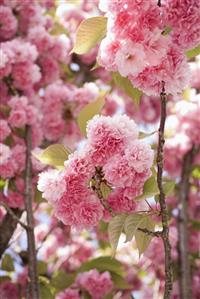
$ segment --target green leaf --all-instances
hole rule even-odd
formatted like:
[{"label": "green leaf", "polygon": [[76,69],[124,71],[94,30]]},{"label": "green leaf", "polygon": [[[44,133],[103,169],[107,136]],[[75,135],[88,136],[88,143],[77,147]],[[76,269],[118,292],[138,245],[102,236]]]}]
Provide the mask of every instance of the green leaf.
[{"label": "green leaf", "polygon": [[34,196],[34,202],[38,203],[45,202],[44,198],[42,198],[42,192],[41,192],[37,189],[35,189]]},{"label": "green leaf", "polygon": [[168,26],[165,26],[167,27],[163,30],[162,35],[167,36],[172,30],[172,28]]},{"label": "green leaf", "polygon": [[121,76],[118,72],[114,72],[113,75],[112,73],[113,79],[117,87],[118,87],[130,97],[131,97],[136,105],[139,106],[140,102],[140,100],[142,93],[143,92],[138,89],[133,87],[131,81],[127,78]]},{"label": "green leaf", "polygon": [[64,160],[65,162],[68,158],[69,153],[70,155],[70,151],[65,148],[62,144],[52,144],[44,150],[41,154],[37,154],[33,152],[32,152],[35,157],[41,162],[44,164],[45,164],[56,167],[56,168],[61,169],[64,167]]},{"label": "green leaf", "polygon": [[159,194],[159,190],[157,184],[156,177],[157,176],[153,175],[145,182],[143,189],[143,194],[135,198],[136,200],[140,200],[148,198],[156,195]]},{"label": "green leaf", "polygon": [[14,265],[12,257],[8,254],[5,254],[3,257],[1,265],[1,269],[9,272],[14,271]]},{"label": "green leaf", "polygon": [[127,216],[126,214],[121,214],[112,218],[108,226],[108,232],[109,240],[111,244],[113,252],[113,256],[114,255],[117,248],[119,239],[124,227],[124,223]]},{"label": "green leaf", "polygon": [[136,214],[130,214],[126,219],[124,225],[124,229],[126,236],[126,242],[129,241],[131,241],[137,230],[137,229],[142,222],[144,217],[144,215],[142,214],[138,214],[134,213]]},{"label": "green leaf", "polygon": [[6,181],[5,181],[1,179],[0,180],[0,189],[4,189],[5,184],[6,186]]},{"label": "green leaf", "polygon": [[166,196],[170,195],[173,191],[175,187],[175,182],[172,180],[170,180],[163,183],[163,190]]},{"label": "green leaf", "polygon": [[54,21],[54,25],[51,31],[50,30],[51,35],[57,36],[58,35],[64,34],[67,35],[69,34],[65,28],[60,23],[56,21],[55,23]]},{"label": "green leaf", "polygon": [[52,294],[52,289],[48,279],[45,277],[40,276],[39,279],[40,296],[41,299],[54,299],[53,292]]},{"label": "green leaf", "polygon": [[192,226],[193,229],[197,231],[200,231],[200,221],[198,220],[191,220],[190,222]]},{"label": "green leaf", "polygon": [[74,276],[70,275],[68,275],[65,271],[61,270],[59,270],[55,272],[54,273],[51,280],[51,285],[56,288],[56,290],[60,291],[64,290],[64,289],[69,287],[70,285],[74,283]]},{"label": "green leaf", "polygon": [[39,275],[43,275],[47,273],[47,264],[43,261],[37,261],[37,265],[38,273]]},{"label": "green leaf", "polygon": [[143,139],[151,136],[155,134],[156,133],[158,132],[156,131],[155,131],[148,133],[144,132],[140,131],[142,132],[139,132],[139,139]]},{"label": "green leaf", "polygon": [[89,293],[85,290],[80,290],[83,292],[81,292],[83,296],[84,299],[92,299]]},{"label": "green leaf", "polygon": [[[138,250],[139,250],[139,255],[140,257],[142,253],[143,254],[148,247],[153,237],[141,231],[137,230],[135,233],[135,238]],[[155,226],[155,222],[150,218],[152,217],[145,216],[144,215],[143,220],[138,227],[139,228],[146,229],[150,231],[154,231]]]},{"label": "green leaf", "polygon": [[100,188],[101,192],[104,199],[107,199],[111,192],[112,192],[112,188],[107,185],[106,183],[102,182],[101,181]]},{"label": "green leaf", "polygon": [[87,53],[100,41],[101,41],[106,34],[107,28],[107,18],[102,16],[97,16],[99,17],[92,17],[82,21],[77,30],[75,44],[72,50],[72,52],[76,53],[77,54],[83,54]]},{"label": "green leaf", "polygon": [[110,272],[112,280],[115,286],[119,289],[129,289],[130,287],[130,286],[127,282],[121,275],[111,272]]},{"label": "green leaf", "polygon": [[192,176],[196,179],[200,179],[200,166],[195,166],[192,172]]},{"label": "green leaf", "polygon": [[91,103],[90,103],[83,108],[79,114],[78,119],[77,119],[79,127],[83,135],[86,135],[86,128],[87,122],[91,119],[92,119],[97,113],[98,115],[105,103],[105,94],[100,96],[99,96],[97,100]]},{"label": "green leaf", "polygon": [[101,256],[103,257],[99,257],[86,262],[82,264],[80,268],[77,271],[78,273],[88,271],[92,269],[96,269],[101,272],[107,271],[117,273],[115,274],[123,275],[124,273],[123,267],[121,263],[117,260],[114,258],[109,257],[111,256]]},{"label": "green leaf", "polygon": [[193,49],[186,52],[186,56],[189,58],[192,58],[200,54],[200,45],[199,45]]}]

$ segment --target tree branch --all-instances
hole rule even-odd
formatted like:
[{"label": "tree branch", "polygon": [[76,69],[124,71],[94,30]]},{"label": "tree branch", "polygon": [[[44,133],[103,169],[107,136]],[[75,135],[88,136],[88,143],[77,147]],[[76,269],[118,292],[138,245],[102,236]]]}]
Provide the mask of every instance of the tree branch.
[{"label": "tree branch", "polygon": [[20,220],[21,214],[20,217],[17,216],[10,207],[9,207],[4,203],[2,203],[2,205],[13,218],[14,219],[26,230],[29,228],[25,223]]},{"label": "tree branch", "polygon": [[161,237],[162,235],[162,231],[149,231],[148,229],[138,228],[138,230],[143,232],[144,233],[148,235],[150,235],[154,237]]},{"label": "tree branch", "polygon": [[112,209],[109,205],[107,201],[104,199],[101,189],[101,184],[103,181],[104,180],[103,177],[102,169],[97,167],[96,166],[95,183],[93,186],[93,189],[96,193],[100,201],[100,202],[106,211],[107,210],[114,218],[115,214]]},{"label": "tree branch", "polygon": [[[2,255],[7,248],[8,246],[8,244],[17,226],[18,221],[12,216],[7,211],[7,213],[3,219],[3,220],[0,226],[0,259]],[[23,212],[22,210],[18,209],[11,209],[16,218],[20,218]]]},{"label": "tree branch", "polygon": [[189,257],[188,242],[188,215],[187,213],[189,197],[190,183],[189,183],[192,166],[194,159],[196,154],[199,149],[192,147],[192,149],[186,153],[183,159],[182,171],[181,175],[181,179],[178,197],[179,199],[179,207],[178,226],[179,242],[178,242],[180,269],[180,278],[179,282],[180,290],[180,295],[182,299],[188,299],[192,298],[191,275],[191,269]]},{"label": "tree branch", "polygon": [[172,269],[171,250],[171,246],[169,240],[168,214],[165,200],[165,196],[163,188],[163,155],[164,141],[165,143],[164,136],[164,132],[166,116],[166,103],[167,97],[165,91],[165,84],[166,83],[162,82],[162,91],[160,95],[161,105],[161,111],[159,131],[158,141],[157,158],[157,182],[159,190],[159,202],[161,211],[162,225],[163,229],[162,230],[162,238],[164,246],[165,254],[165,284],[164,299],[170,299],[170,297],[172,289]]},{"label": "tree branch", "polygon": [[30,291],[29,298],[34,299],[38,299],[40,298],[39,293],[39,288],[37,270],[37,265],[36,252],[35,245],[34,228],[34,224],[32,206],[32,178],[31,151],[32,147],[31,140],[31,128],[30,126],[26,126],[26,161],[25,182],[25,209],[27,213],[27,224],[29,228],[27,230],[28,249],[29,271],[29,279]]}]

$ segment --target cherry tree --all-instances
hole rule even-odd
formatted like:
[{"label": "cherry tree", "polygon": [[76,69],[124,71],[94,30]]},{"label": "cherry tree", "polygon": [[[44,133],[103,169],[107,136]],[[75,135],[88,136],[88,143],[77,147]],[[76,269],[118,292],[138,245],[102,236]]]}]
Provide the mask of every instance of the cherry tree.
[{"label": "cherry tree", "polygon": [[4,298],[109,299],[147,298],[182,299],[199,298],[200,273],[198,256],[199,238],[199,223],[200,95],[200,59],[200,1],[174,0],[98,0],[65,1],[43,0],[0,0],[0,101],[0,189],[0,252],[1,260],[0,297]]}]

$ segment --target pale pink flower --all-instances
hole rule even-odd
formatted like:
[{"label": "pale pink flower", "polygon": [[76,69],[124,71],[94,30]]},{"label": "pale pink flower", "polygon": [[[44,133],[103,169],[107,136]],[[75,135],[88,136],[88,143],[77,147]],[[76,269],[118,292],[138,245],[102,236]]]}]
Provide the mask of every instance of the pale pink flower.
[{"label": "pale pink flower", "polygon": [[50,203],[54,205],[62,196],[66,190],[66,186],[64,176],[64,172],[62,171],[54,170],[50,169],[50,170],[40,173],[39,176],[38,184],[37,186],[39,191],[43,192],[42,195],[42,197],[49,201]]},{"label": "pale pink flower", "polygon": [[26,89],[25,90],[29,88],[33,85],[40,80],[41,76],[40,70],[38,66],[38,65],[32,63],[28,61],[27,62],[19,63],[14,65],[13,68],[12,74],[14,81],[14,86],[19,89],[22,90]]},{"label": "pale pink flower", "polygon": [[16,192],[10,191],[8,195],[9,196],[4,197],[4,200],[7,205],[12,208],[22,208],[20,209],[24,208],[24,197],[18,192]]},{"label": "pale pink flower", "polygon": [[142,45],[138,43],[134,43],[130,41],[125,41],[121,46],[116,53],[115,60],[118,70],[121,75],[125,77],[129,75],[130,75],[134,76],[139,74],[146,66],[145,62],[146,60],[144,49]]},{"label": "pale pink flower", "polygon": [[71,288],[64,290],[64,291],[59,293],[56,295],[56,299],[81,299],[81,298],[78,291],[73,289],[69,289]]},{"label": "pale pink flower", "polygon": [[17,30],[17,20],[13,13],[11,9],[7,6],[0,5],[0,41],[3,41],[13,37]]},{"label": "pale pink flower", "polygon": [[10,148],[8,148],[10,147],[2,143],[0,143],[0,165],[2,165],[6,163],[11,156],[12,153]]},{"label": "pale pink flower", "polygon": [[55,114],[47,114],[43,121],[43,125],[44,129],[43,128],[44,135],[47,140],[54,141],[58,140],[63,134],[64,133],[65,123],[61,116],[59,114],[59,116]]},{"label": "pale pink flower", "polygon": [[10,135],[11,131],[10,127],[9,126],[7,121],[2,119],[1,121],[0,119],[0,142],[2,142],[4,140]]},{"label": "pale pink flower", "polygon": [[144,142],[140,141],[133,141],[135,142],[131,142],[129,145],[125,150],[125,157],[127,158],[129,167],[133,168],[137,173],[141,173],[148,169],[150,169],[153,163],[154,155],[154,153],[149,144],[145,144]]},{"label": "pale pink flower", "polygon": [[94,200],[94,202],[92,198],[88,201],[82,201],[75,209],[74,213],[76,220],[76,226],[81,227],[92,227],[98,224],[98,223],[101,219],[103,215],[103,208],[99,201]]},{"label": "pale pink flower", "polygon": [[42,76],[42,83],[45,84],[49,84],[53,82],[54,81],[58,80],[60,72],[58,63],[56,59],[50,55],[44,55],[46,56],[41,56],[39,62],[41,68]]},{"label": "pale pink flower", "polygon": [[159,65],[145,68],[137,77],[128,76],[134,86],[142,90],[144,90],[147,95],[151,96],[151,95],[155,96],[160,94],[162,87],[162,82],[165,82],[165,88],[166,92],[175,95],[182,92],[186,87],[188,83],[190,76],[189,66],[188,66],[185,55],[181,52],[179,48],[171,47],[168,51],[167,55]]},{"label": "pale pink flower", "polygon": [[15,128],[19,128],[24,126],[27,122],[26,112],[25,111],[21,109],[22,110],[12,110],[10,115],[9,116],[8,121],[11,127]]},{"label": "pale pink flower", "polygon": [[171,34],[173,39],[173,42],[180,46],[184,50],[191,49],[198,45],[200,41],[200,2],[197,0],[169,0],[164,2],[164,12],[167,24],[172,28]]},{"label": "pale pink flower", "polygon": [[30,42],[36,46],[39,53],[42,53],[46,51],[52,46],[53,42],[53,38],[46,30],[43,26],[39,25],[40,26],[35,26],[29,30],[28,35],[28,37],[27,37]]},{"label": "pale pink flower", "polygon": [[116,190],[109,195],[108,199],[108,203],[114,212],[122,213],[123,212],[129,212],[129,213],[134,211],[136,207],[136,202],[132,199],[134,198],[130,198],[124,194],[124,190],[122,189],[117,188]]},{"label": "pale pink flower", "polygon": [[106,271],[107,272],[100,273],[95,269],[93,269],[87,272],[81,273],[80,273],[77,278],[77,282],[81,285],[80,286],[87,290],[92,297],[94,299],[103,299],[104,296],[111,291],[113,287],[113,283],[111,279],[110,273]]}]

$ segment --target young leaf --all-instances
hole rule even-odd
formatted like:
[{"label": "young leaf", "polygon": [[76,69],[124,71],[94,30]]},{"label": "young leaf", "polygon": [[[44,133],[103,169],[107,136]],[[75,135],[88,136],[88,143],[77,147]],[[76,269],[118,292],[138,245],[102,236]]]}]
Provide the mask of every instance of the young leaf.
[{"label": "young leaf", "polygon": [[99,17],[92,17],[82,21],[80,25],[77,30],[75,44],[72,50],[72,52],[76,53],[77,54],[83,54],[87,53],[100,41],[101,41],[106,34],[107,26],[107,18],[102,16],[97,16]]},{"label": "young leaf", "polygon": [[109,256],[102,256],[88,261],[82,264],[80,268],[76,271],[79,273],[80,272],[90,271],[88,270],[95,269],[95,267],[98,271],[102,272],[106,271],[113,272],[117,274],[122,275],[124,274],[124,271],[122,265],[119,261],[114,258],[112,258]]},{"label": "young leaf", "polygon": [[52,299],[54,298],[52,291],[51,286],[48,279],[47,278],[43,276],[39,276],[39,282],[40,294],[40,298],[43,299],[47,299],[45,298]]},{"label": "young leaf", "polygon": [[121,76],[118,72],[114,72],[113,75],[113,79],[117,87],[118,87],[123,91],[130,97],[131,97],[136,105],[139,106],[140,100],[142,93],[143,92],[138,89],[133,87],[131,81],[127,78]]},{"label": "young leaf", "polygon": [[73,276],[68,274],[63,270],[57,270],[53,275],[51,279],[50,283],[56,290],[61,291],[67,288],[72,284],[74,283],[74,278]]},{"label": "young leaf", "polygon": [[158,132],[156,131],[155,131],[148,133],[140,131],[139,134],[139,139],[141,139],[149,137],[155,134],[156,133]]},{"label": "young leaf", "polygon": [[111,244],[113,251],[113,256],[115,252],[116,251],[119,239],[124,227],[124,223],[127,216],[126,214],[121,214],[112,218],[108,226],[108,232],[109,240]]},{"label": "young leaf", "polygon": [[47,264],[43,261],[39,260],[41,261],[37,261],[37,267],[39,276],[40,275],[45,275],[47,272]]},{"label": "young leaf", "polygon": [[186,52],[186,56],[189,58],[192,58],[200,54],[200,45],[199,45],[193,49]]},{"label": "young leaf", "polygon": [[136,196],[136,200],[140,200],[154,196],[158,194],[159,194],[159,190],[157,184],[156,177],[157,176],[153,175],[145,182],[143,189],[143,194],[137,197]]},{"label": "young leaf", "polygon": [[124,277],[123,277],[120,275],[116,273],[110,272],[112,280],[115,286],[119,289],[128,289],[132,287],[127,283],[127,282]]},{"label": "young leaf", "polygon": [[100,189],[104,199],[107,199],[109,195],[112,191],[112,188],[107,185],[106,183],[102,182],[101,181],[100,188]]},{"label": "young leaf", "polygon": [[172,180],[170,180],[163,183],[163,190],[166,196],[170,195],[173,191],[175,186],[175,182]]},{"label": "young leaf", "polygon": [[86,135],[86,126],[88,121],[94,117],[92,116],[94,116],[100,112],[105,103],[105,93],[104,95],[100,95],[97,100],[91,103],[90,103],[83,108],[79,114],[78,119],[77,119],[79,127],[83,135]]},{"label": "young leaf", "polygon": [[[137,229],[137,230],[135,233],[135,238],[138,250],[139,250],[139,256],[141,256],[148,247],[151,241],[152,237],[152,236],[149,235]],[[142,221],[138,227],[139,228],[146,229],[150,231],[154,231],[155,226],[155,222],[149,217],[148,216],[144,216]]]},{"label": "young leaf", "polygon": [[14,265],[12,257],[8,254],[5,254],[2,260],[1,267],[2,270],[8,271],[11,272],[9,271],[14,271]]},{"label": "young leaf", "polygon": [[64,165],[64,161],[67,160],[68,156],[70,153],[63,145],[59,144],[53,144],[46,148],[41,154],[37,154],[33,153],[33,154],[38,160],[44,164],[45,164],[56,167],[57,168],[62,169]]},{"label": "young leaf", "polygon": [[124,226],[124,230],[126,235],[126,242],[131,241],[137,230],[137,229],[140,225],[143,220],[144,216],[145,215],[137,214],[130,214],[125,220]]}]

